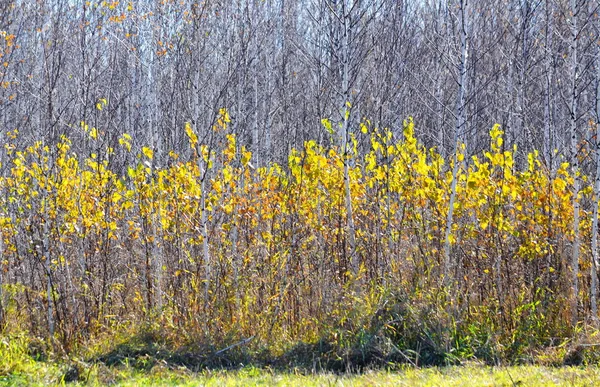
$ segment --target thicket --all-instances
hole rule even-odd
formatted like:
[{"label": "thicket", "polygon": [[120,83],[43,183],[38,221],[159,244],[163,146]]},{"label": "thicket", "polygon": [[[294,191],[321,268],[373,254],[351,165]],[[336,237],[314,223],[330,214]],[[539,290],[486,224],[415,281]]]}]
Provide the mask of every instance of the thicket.
[{"label": "thicket", "polygon": [[[582,241],[578,295],[571,294],[572,180],[567,162],[550,171],[533,152],[519,166],[515,159],[517,148],[507,149],[499,126],[490,130],[490,148],[467,160],[461,150],[449,160],[420,144],[414,135],[413,121],[406,121],[400,139],[365,122],[344,155],[337,146],[306,142],[303,149],[289,151],[288,164],[254,168],[251,153],[228,132],[228,114],[222,110],[213,130],[213,146],[202,145],[190,124],[185,127],[191,150],[186,154],[155,155],[152,149],[144,146],[139,154],[131,154],[131,137],[124,134],[114,148],[102,142],[101,133],[82,124],[98,151],[85,157],[75,154],[67,137],[54,145],[39,142],[20,150],[12,141],[4,146],[12,159],[7,176],[0,177],[0,292],[0,324],[5,337],[25,331],[31,337],[53,338],[49,342],[69,352],[117,332],[140,332],[140,336],[112,351],[119,360],[128,356],[164,353],[186,365],[233,364],[234,359],[254,359],[265,364],[298,364],[340,369],[393,361],[417,364],[441,364],[476,358],[491,362],[532,360],[535,352],[556,347],[579,334],[581,327],[593,320],[590,311],[590,249],[592,184],[582,175],[580,236]],[[455,159],[459,162],[449,269],[444,271],[444,241]],[[355,247],[348,241],[347,194],[351,200]],[[577,300],[579,324],[571,324],[573,297]],[[344,164],[349,166],[349,193],[344,188]],[[195,357],[175,356],[180,350]]]}]

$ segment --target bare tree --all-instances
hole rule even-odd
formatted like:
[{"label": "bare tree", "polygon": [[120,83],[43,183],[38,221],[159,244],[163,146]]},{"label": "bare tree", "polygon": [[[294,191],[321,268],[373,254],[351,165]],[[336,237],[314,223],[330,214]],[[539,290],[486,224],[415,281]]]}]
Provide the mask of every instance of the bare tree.
[{"label": "bare tree", "polygon": [[467,62],[469,50],[469,22],[468,5],[467,0],[460,0],[458,11],[458,15],[456,15],[460,40],[460,58],[457,65],[458,71],[458,89],[455,112],[456,122],[454,131],[453,148],[453,159],[452,180],[448,211],[447,215],[444,248],[444,266],[443,273],[445,281],[447,281],[453,268],[450,255],[451,249],[451,239],[453,220],[453,214],[457,188],[457,179],[459,168],[461,161],[458,157],[460,144],[464,138],[462,134],[465,129],[466,123],[466,110],[465,103],[467,83]]},{"label": "bare tree", "polygon": [[[598,319],[597,297],[598,285],[598,269],[600,265],[600,258],[598,250],[598,224],[600,189],[600,44],[596,44],[595,71],[595,122],[596,130],[594,139],[596,155],[596,172],[594,182],[594,190],[592,198],[593,204],[592,232],[591,241],[591,268],[590,272],[591,280],[590,291],[591,313],[593,321],[597,323]],[[595,25],[596,34],[600,29],[600,17],[596,16]]]}]

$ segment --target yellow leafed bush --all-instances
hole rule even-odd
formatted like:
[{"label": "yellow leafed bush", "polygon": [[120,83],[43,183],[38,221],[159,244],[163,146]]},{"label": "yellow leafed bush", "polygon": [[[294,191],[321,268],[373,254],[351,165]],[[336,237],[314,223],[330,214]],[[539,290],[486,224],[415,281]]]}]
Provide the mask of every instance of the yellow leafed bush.
[{"label": "yellow leafed bush", "polygon": [[[21,327],[40,333],[45,329],[47,317],[39,306],[47,302],[47,284],[50,280],[59,337],[67,340],[82,332],[144,318],[159,310],[175,328],[217,337],[262,335],[267,340],[316,340],[321,328],[359,325],[370,319],[355,315],[361,311],[374,317],[392,291],[405,301],[455,303],[464,308],[465,319],[503,328],[509,338],[526,320],[523,305],[535,304],[543,319],[544,335],[562,325],[567,287],[567,247],[572,237],[571,177],[566,162],[555,171],[548,171],[536,153],[529,154],[526,165],[516,166],[514,151],[504,150],[502,132],[497,126],[490,133],[490,149],[469,159],[464,157],[464,147],[460,147],[457,192],[451,238],[454,276],[453,296],[446,296],[440,276],[453,161],[420,144],[414,136],[413,121],[406,121],[401,140],[394,137],[390,131],[360,127],[371,148],[365,155],[351,155],[350,188],[356,236],[356,252],[350,252],[347,238],[343,156],[338,148],[307,142],[303,149],[291,150],[287,165],[270,164],[256,169],[250,163],[252,156],[231,134],[226,134],[223,149],[216,151],[200,145],[189,123],[185,126],[194,155],[188,160],[173,153],[167,167],[147,162],[158,157],[149,147],[142,147],[138,162],[117,172],[110,152],[85,158],[72,152],[68,138],[53,146],[36,145],[18,151],[9,147],[12,162],[9,175],[0,178],[0,225],[5,248],[0,263],[4,285],[19,284],[22,289],[5,297],[7,318],[19,318]],[[124,152],[131,150],[131,137],[125,134],[119,140]],[[586,238],[592,228],[585,212],[581,232]],[[229,118],[225,110],[216,125],[225,132]],[[41,248],[47,248],[51,262],[46,271]],[[360,270],[351,267],[351,254],[359,256]],[[581,261],[589,261],[586,248]]]}]

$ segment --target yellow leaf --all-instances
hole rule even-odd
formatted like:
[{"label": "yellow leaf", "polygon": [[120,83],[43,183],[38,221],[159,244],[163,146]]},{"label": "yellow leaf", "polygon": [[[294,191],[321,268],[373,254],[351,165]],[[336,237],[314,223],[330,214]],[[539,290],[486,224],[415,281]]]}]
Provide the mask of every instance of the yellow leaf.
[{"label": "yellow leaf", "polygon": [[131,141],[131,136],[126,133],[125,132],[119,140],[118,140],[120,145],[124,147],[129,151],[131,151],[131,144],[130,139]]},{"label": "yellow leaf", "polygon": [[227,183],[231,181],[233,176],[232,171],[231,172],[230,168],[224,168],[223,171],[223,179],[225,183]]},{"label": "yellow leaf", "polygon": [[325,118],[324,117],[321,121],[322,124],[327,130],[332,136],[333,134],[333,132],[332,125],[329,119]]},{"label": "yellow leaf", "polygon": [[221,182],[217,180],[213,180],[212,183],[213,189],[219,194],[223,193],[222,192],[222,186]]},{"label": "yellow leaf", "polygon": [[197,136],[194,132],[192,128],[191,123],[187,122],[185,124],[185,131],[189,139],[190,145],[194,148],[198,141],[198,137]]},{"label": "yellow leaf", "polygon": [[222,118],[225,123],[230,123],[231,121],[228,112],[226,108],[221,108],[220,110],[220,114]]},{"label": "yellow leaf", "polygon": [[223,211],[224,209],[225,213],[229,215],[230,214],[233,212],[233,205],[230,203],[223,205]]},{"label": "yellow leaf", "polygon": [[376,158],[374,154],[373,153],[369,153],[366,157],[365,155],[365,160],[367,161],[366,170],[368,171],[373,171],[376,165]]},{"label": "yellow leaf", "polygon": [[500,125],[496,123],[490,132],[490,136],[492,139],[496,139],[503,134],[503,132],[500,128]]},{"label": "yellow leaf", "polygon": [[226,157],[228,161],[230,161],[234,159],[236,154],[236,139],[234,134],[227,134],[227,142],[228,144],[223,153]]},{"label": "yellow leaf", "polygon": [[251,158],[252,154],[251,152],[244,149],[242,151],[242,157],[241,161],[243,166],[246,166],[249,162]]},{"label": "yellow leaf", "polygon": [[104,106],[106,106],[108,104],[107,99],[103,98],[101,100],[100,98],[96,104],[96,106],[97,110],[102,111]]},{"label": "yellow leaf", "polygon": [[144,147],[142,148],[142,152],[148,159],[152,160],[153,158],[153,150],[147,147]]},{"label": "yellow leaf", "polygon": [[217,119],[217,125],[213,127],[213,130],[218,131],[222,129],[222,130],[226,130],[227,128],[227,124],[231,122],[228,112],[226,108],[220,108],[219,111],[219,116]]}]

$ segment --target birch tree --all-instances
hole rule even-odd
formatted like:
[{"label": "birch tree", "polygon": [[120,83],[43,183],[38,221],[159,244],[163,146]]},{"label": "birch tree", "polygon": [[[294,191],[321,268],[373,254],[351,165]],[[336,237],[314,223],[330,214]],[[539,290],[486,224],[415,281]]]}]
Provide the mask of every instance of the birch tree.
[{"label": "birch tree", "polygon": [[[596,172],[594,180],[594,189],[592,198],[593,206],[592,231],[591,242],[591,254],[592,252],[590,274],[591,278],[590,291],[591,312],[593,321],[597,324],[598,320],[597,295],[598,289],[598,268],[600,264],[600,256],[598,250],[598,222],[600,194],[600,42],[596,44],[595,69],[595,119],[595,127],[596,131],[594,139],[595,143],[596,161]],[[600,17],[596,14],[595,27],[597,35],[600,30]],[[600,2],[597,6],[600,7]]]},{"label": "birch tree", "polygon": [[4,296],[3,289],[4,283],[3,278],[5,262],[4,253],[4,235],[0,230],[0,329],[2,329],[4,325],[5,321],[4,312]]},{"label": "birch tree", "polygon": [[573,238],[571,256],[572,286],[571,303],[571,322],[574,327],[578,320],[579,278],[580,231],[580,203],[579,199],[580,189],[580,174],[577,126],[578,128],[578,109],[580,92],[579,89],[579,34],[580,32],[578,23],[581,11],[580,4],[580,0],[570,0],[570,7],[569,23],[570,33],[568,47],[569,73],[570,86],[569,95],[569,126],[571,171],[574,180],[572,201],[573,205]]},{"label": "birch tree", "polygon": [[453,163],[451,188],[449,204],[446,222],[446,226],[444,248],[444,265],[443,270],[444,280],[449,281],[453,267],[453,263],[451,259],[452,230],[454,205],[456,200],[457,182],[458,173],[462,160],[459,160],[459,145],[463,139],[462,132],[464,131],[466,123],[466,110],[465,101],[467,89],[467,62],[469,50],[469,22],[467,9],[468,5],[467,0],[460,0],[458,7],[458,15],[456,15],[460,42],[460,57],[457,64],[458,76],[458,88],[455,111],[456,122],[454,131],[453,146]]}]

